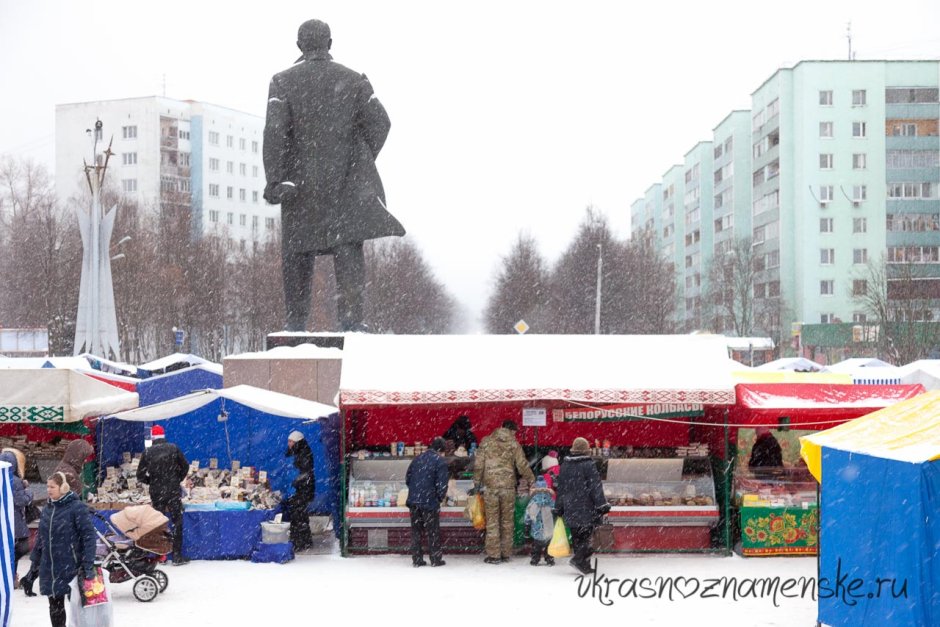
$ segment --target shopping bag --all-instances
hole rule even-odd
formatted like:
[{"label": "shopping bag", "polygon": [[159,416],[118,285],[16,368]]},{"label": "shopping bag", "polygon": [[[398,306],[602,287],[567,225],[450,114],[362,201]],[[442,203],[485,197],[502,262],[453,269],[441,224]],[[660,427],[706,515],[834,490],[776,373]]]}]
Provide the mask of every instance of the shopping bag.
[{"label": "shopping bag", "polygon": [[548,554],[553,557],[559,558],[571,555],[571,550],[567,535],[567,530],[563,520],[560,516],[556,521],[552,538],[547,550]]},{"label": "shopping bag", "polygon": [[467,518],[471,521],[473,527],[478,530],[482,530],[486,528],[486,522],[482,496],[478,494],[469,498],[466,511]]},{"label": "shopping bag", "polygon": [[[70,583],[70,590],[69,600],[66,605],[67,617],[67,627],[113,627],[113,604],[109,602],[100,603],[83,607],[82,602],[81,585],[77,576]],[[110,599],[110,584],[105,576],[103,582],[106,596]]]},{"label": "shopping bag", "polygon": [[96,567],[96,573],[93,579],[80,579],[81,595],[81,602],[83,607],[88,607],[110,602],[106,586],[105,588],[104,578],[100,567]]}]

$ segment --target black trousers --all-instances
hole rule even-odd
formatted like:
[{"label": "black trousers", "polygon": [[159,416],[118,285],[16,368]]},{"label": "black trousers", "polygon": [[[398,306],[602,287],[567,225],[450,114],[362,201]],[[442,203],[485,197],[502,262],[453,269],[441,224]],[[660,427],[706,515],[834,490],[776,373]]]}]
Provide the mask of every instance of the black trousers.
[{"label": "black trousers", "polygon": [[65,604],[66,596],[48,596],[49,604],[49,614],[52,627],[66,627],[66,615]]},{"label": "black trousers", "polygon": [[594,552],[591,545],[593,535],[595,527],[592,525],[581,527],[570,527],[573,556],[572,561],[577,563],[588,564],[590,559]]},{"label": "black trousers", "polygon": [[181,500],[176,499],[168,502],[154,502],[153,507],[167,516],[170,520],[172,527],[173,553],[174,559],[183,557],[183,506]]},{"label": "black trousers", "polygon": [[534,559],[541,559],[543,558],[547,561],[550,556],[549,556],[547,552],[550,541],[540,542],[533,540],[532,543],[532,548],[531,557]]},{"label": "black trousers", "polygon": [[312,499],[309,499],[295,493],[289,497],[287,503],[290,526],[289,531],[290,540],[295,550],[305,550],[311,547],[313,543],[312,535],[309,524],[309,516],[307,509]]},{"label": "black trousers", "polygon": [[440,532],[439,511],[431,511],[423,510],[413,507],[409,507],[411,527],[411,551],[413,562],[420,562],[423,558],[423,548],[422,535],[426,533],[428,541],[428,552],[432,562],[438,562],[442,560],[442,549],[440,543]]},{"label": "black trousers", "polygon": [[13,571],[16,575],[18,562],[22,557],[30,554],[29,543],[28,537],[24,538],[16,539],[14,546],[14,552]]},{"label": "black trousers", "polygon": [[336,294],[338,322],[342,331],[351,331],[360,330],[363,319],[363,292],[365,288],[365,268],[363,242],[358,242],[338,246],[330,251],[319,251],[300,253],[283,253],[282,258],[283,275],[288,331],[306,331],[311,307],[312,283],[315,258],[319,255],[332,254],[337,287]]}]

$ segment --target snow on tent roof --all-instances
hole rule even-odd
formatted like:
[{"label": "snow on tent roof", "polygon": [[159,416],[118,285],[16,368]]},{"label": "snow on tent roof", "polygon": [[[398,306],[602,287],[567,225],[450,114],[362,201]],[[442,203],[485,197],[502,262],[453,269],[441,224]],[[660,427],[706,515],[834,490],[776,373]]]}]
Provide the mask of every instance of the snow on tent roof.
[{"label": "snow on tent roof", "polygon": [[723,336],[523,335],[432,335],[408,336],[349,334],[345,340],[340,387],[341,405],[421,404],[542,400],[568,400],[596,403],[616,402],[733,404],[734,388],[728,363],[726,340]]},{"label": "snow on tent roof", "polygon": [[826,367],[829,372],[855,372],[860,369],[873,368],[896,368],[892,364],[875,358],[850,358]]},{"label": "snow on tent roof", "polygon": [[138,370],[151,371],[156,371],[163,370],[174,365],[184,363],[190,366],[207,363],[207,360],[191,354],[175,353],[138,366]]},{"label": "snow on tent roof", "polygon": [[148,422],[169,419],[189,413],[220,398],[224,398],[268,414],[290,418],[314,420],[336,413],[337,408],[324,404],[247,385],[240,385],[229,388],[196,392],[175,399],[136,409],[110,414],[108,418],[140,422]]},{"label": "snow on tent roof", "polygon": [[766,371],[787,370],[806,372],[820,372],[825,370],[822,365],[805,358],[800,357],[798,358],[782,358],[768,362],[754,368],[757,370]]},{"label": "snow on tent roof", "polygon": [[45,369],[12,369],[0,370],[0,422],[16,422],[30,424],[56,422],[75,422],[89,416],[99,416],[138,407],[138,394],[125,391],[74,370],[49,368]]}]

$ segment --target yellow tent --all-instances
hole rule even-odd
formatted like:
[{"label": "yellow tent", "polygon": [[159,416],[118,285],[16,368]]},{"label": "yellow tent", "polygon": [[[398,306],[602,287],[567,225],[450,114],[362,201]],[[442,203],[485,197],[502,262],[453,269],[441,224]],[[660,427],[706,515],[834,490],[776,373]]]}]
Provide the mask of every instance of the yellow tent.
[{"label": "yellow tent", "polygon": [[801,455],[814,477],[821,482],[821,448],[826,447],[888,459],[916,463],[940,459],[940,390],[925,393],[830,429],[812,435],[801,437]]}]

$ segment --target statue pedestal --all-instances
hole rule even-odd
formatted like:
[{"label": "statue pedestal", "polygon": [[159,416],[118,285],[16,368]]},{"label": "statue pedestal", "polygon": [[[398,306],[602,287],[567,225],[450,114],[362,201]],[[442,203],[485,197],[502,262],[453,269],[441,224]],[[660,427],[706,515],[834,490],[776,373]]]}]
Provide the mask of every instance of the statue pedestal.
[{"label": "statue pedestal", "polygon": [[293,347],[305,344],[311,344],[323,348],[334,348],[343,349],[345,334],[341,333],[323,332],[314,333],[310,332],[293,332],[284,331],[267,334],[266,339],[265,350],[283,346]]}]

